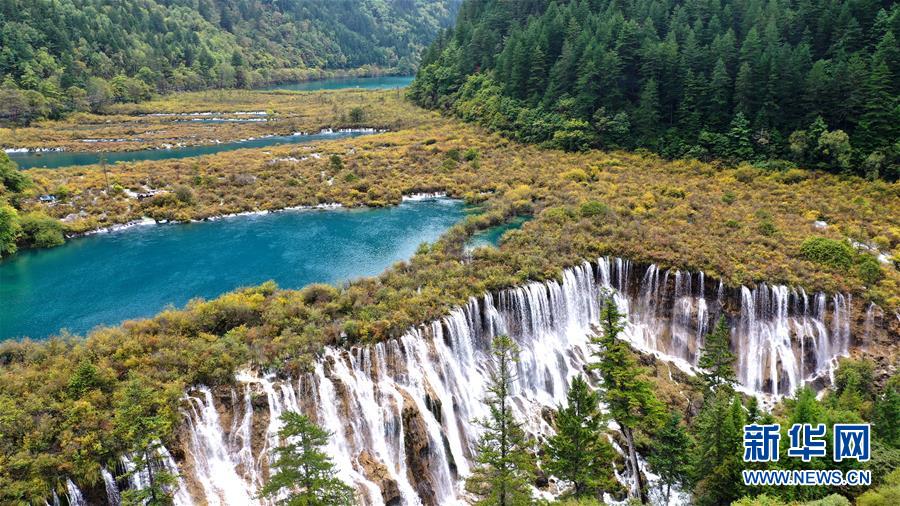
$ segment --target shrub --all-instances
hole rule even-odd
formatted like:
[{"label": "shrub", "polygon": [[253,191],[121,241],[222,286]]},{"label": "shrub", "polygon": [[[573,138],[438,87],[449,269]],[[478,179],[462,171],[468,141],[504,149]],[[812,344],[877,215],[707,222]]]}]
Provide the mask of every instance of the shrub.
[{"label": "shrub", "polygon": [[471,149],[466,150],[463,156],[466,161],[472,161],[476,160],[479,156],[479,152],[478,149],[474,148],[469,148]]},{"label": "shrub", "polygon": [[449,150],[448,150],[446,154],[447,158],[456,162],[459,162],[461,159],[461,153],[459,149],[457,148],[453,148]]},{"label": "shrub", "polygon": [[813,237],[805,239],[801,246],[801,255],[808,260],[837,269],[849,269],[853,263],[854,252],[851,246],[845,241],[835,240],[822,237]]},{"label": "shrub", "polygon": [[866,285],[875,285],[884,278],[884,273],[878,260],[871,255],[865,254],[861,254],[857,266],[857,273]]},{"label": "shrub", "polygon": [[779,174],[778,178],[782,183],[789,184],[795,184],[800,182],[806,179],[809,173],[801,169],[793,168]]},{"label": "shrub", "polygon": [[729,205],[735,202],[736,201],[736,197],[735,193],[729,190],[730,191],[726,191],[722,197],[722,202]]},{"label": "shrub", "polygon": [[773,235],[777,232],[777,228],[771,220],[767,218],[761,221],[758,228],[759,233],[763,235],[768,237]]},{"label": "shrub", "polygon": [[0,202],[0,257],[15,253],[16,251],[16,242],[21,231],[17,210],[1,201]]},{"label": "shrub", "polygon": [[734,177],[739,181],[743,183],[750,183],[754,181],[759,174],[759,170],[753,167],[749,166],[743,166],[735,170]]},{"label": "shrub", "polygon": [[18,170],[16,165],[8,156],[5,152],[0,151],[0,194],[4,193],[4,188],[13,193],[17,193],[21,192],[32,184],[30,178],[24,173]]},{"label": "shrub", "polygon": [[362,123],[365,119],[365,111],[360,107],[355,107],[350,110],[349,115],[349,120],[353,123],[358,124]]},{"label": "shrub", "polygon": [[561,174],[562,178],[577,182],[583,182],[588,181],[589,177],[585,170],[579,169],[571,169]]},{"label": "shrub", "polygon": [[178,185],[174,190],[174,194],[177,199],[181,202],[187,205],[192,205],[196,199],[194,193],[192,189],[184,185]]},{"label": "shrub", "polygon": [[591,200],[583,203],[580,208],[580,212],[582,216],[587,217],[591,217],[601,215],[605,215],[610,211],[607,205],[601,202],[595,200]]},{"label": "shrub", "polygon": [[41,212],[32,212],[22,216],[20,222],[22,231],[23,241],[30,246],[41,248],[58,246],[64,243],[63,229],[61,223]]}]

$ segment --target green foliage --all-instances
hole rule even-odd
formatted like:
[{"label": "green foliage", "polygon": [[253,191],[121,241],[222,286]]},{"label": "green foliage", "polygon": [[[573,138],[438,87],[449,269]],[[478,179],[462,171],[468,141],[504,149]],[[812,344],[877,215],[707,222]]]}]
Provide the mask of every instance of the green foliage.
[{"label": "green foliage", "polygon": [[511,389],[515,376],[515,365],[518,359],[518,348],[509,337],[500,335],[493,340],[490,362],[490,375],[485,402],[491,412],[487,418],[477,421],[484,431],[476,446],[475,466],[465,484],[466,490],[476,498],[476,505],[516,506],[532,503],[530,485],[533,480],[534,458],[530,452],[530,445],[520,423],[513,415],[511,403]]},{"label": "green foliage", "polygon": [[362,124],[365,120],[366,116],[365,110],[360,107],[355,107],[350,110],[349,114],[349,118],[350,122],[358,125]]},{"label": "green foliage", "polygon": [[654,394],[650,384],[644,376],[645,371],[638,364],[634,353],[626,341],[618,338],[624,328],[622,322],[624,315],[619,311],[613,298],[608,296],[603,302],[601,314],[600,335],[593,339],[593,343],[600,346],[595,355],[597,361],[591,364],[590,368],[597,371],[602,379],[601,400],[607,407],[612,418],[623,427],[651,429],[660,423],[664,414],[661,404]]},{"label": "green foliage", "polygon": [[597,496],[599,492],[609,489],[615,482],[611,464],[616,454],[603,433],[605,419],[600,410],[598,394],[592,390],[582,376],[576,376],[572,380],[567,397],[567,405],[559,407],[556,422],[556,434],[548,439],[546,446],[547,457],[544,463],[546,471],[572,484],[573,488],[571,495],[575,497]]},{"label": "green foliage", "polygon": [[129,489],[122,493],[122,504],[132,506],[144,504],[155,506],[171,505],[172,490],[178,478],[169,472],[158,468],[157,463],[162,446],[162,438],[169,434],[173,426],[176,415],[154,390],[149,381],[139,376],[132,376],[117,393],[114,402],[114,417],[112,421],[113,431],[124,445],[122,449],[131,457],[133,468],[126,473],[126,477],[141,475],[147,477],[147,483],[144,488],[136,490]]},{"label": "green foliage", "polygon": [[681,422],[681,418],[678,413],[672,412],[663,426],[653,437],[650,451],[646,460],[655,474],[659,475],[661,484],[664,489],[664,496],[668,505],[672,486],[685,484],[689,480],[690,464],[690,450],[692,442]]},{"label": "green foliage", "polygon": [[19,223],[19,218],[16,209],[0,200],[0,258],[13,254],[17,251],[17,241],[21,232],[21,227]]},{"label": "green foliage", "polygon": [[23,172],[18,170],[16,165],[5,152],[0,151],[0,197],[8,192],[15,194],[22,192],[32,184],[30,178]]},{"label": "green foliage", "polygon": [[641,483],[633,432],[638,428],[651,433],[662,422],[664,415],[664,407],[655,395],[650,383],[644,376],[644,371],[638,364],[634,353],[626,342],[618,337],[624,329],[622,322],[623,316],[620,312],[613,297],[607,296],[603,302],[600,318],[600,335],[591,340],[600,347],[595,353],[597,361],[588,366],[599,373],[602,383],[600,399],[606,405],[612,419],[617,422],[626,438],[628,449],[629,467],[638,479],[638,487],[643,501],[645,492]]},{"label": "green foliage", "polygon": [[734,366],[736,359],[735,355],[731,352],[730,341],[730,328],[724,316],[720,316],[713,331],[706,336],[698,362],[698,366],[703,370],[699,375],[705,380],[708,390],[715,390],[721,387],[733,386],[736,381]]},{"label": "green foliage", "polygon": [[781,3],[776,7],[759,0],[740,2],[730,0],[709,6],[691,0],[672,3],[659,0],[614,2],[506,0],[469,0],[461,10],[454,32],[438,38],[426,54],[409,95],[422,106],[449,109],[468,121],[476,121],[521,141],[543,143],[570,151],[611,147],[648,148],[668,157],[717,158],[732,162],[791,157],[805,166],[893,180],[900,176],[896,142],[900,115],[897,83],[900,79],[897,51],[900,11],[893,3],[876,2],[863,8],[848,0],[839,0],[821,8],[799,3]]},{"label": "green foliage", "polygon": [[278,431],[282,444],[274,450],[275,458],[271,465],[272,474],[261,491],[260,496],[274,500],[275,504],[286,506],[337,506],[354,504],[354,490],[337,477],[331,458],[322,449],[327,444],[330,434],[313,423],[307,416],[286,410],[281,416],[282,427]]},{"label": "green foliage", "polygon": [[329,159],[329,168],[332,173],[336,173],[343,169],[344,166],[342,158],[336,154],[332,154]]},{"label": "green foliage", "polygon": [[0,32],[0,121],[23,124],[45,117],[57,117],[69,111],[101,111],[114,102],[124,103],[145,100],[153,93],[210,88],[245,88],[257,85],[327,75],[341,69],[360,69],[368,74],[382,70],[407,73],[414,71],[423,49],[454,19],[460,0],[323,2],[316,0],[297,0],[275,3],[260,0],[174,1],[141,0],[130,5],[110,0],[37,0],[25,3],[7,0],[0,3],[3,28]]},{"label": "green foliage", "polygon": [[692,432],[697,443],[693,448],[692,461],[692,481],[696,483],[693,492],[695,503],[702,506],[729,503],[744,494],[740,472],[744,467],[742,460],[742,448],[743,426],[746,422],[744,411],[739,398],[729,386],[711,392],[704,397],[704,403],[692,426]]},{"label": "green foliage", "polygon": [[601,202],[594,200],[593,200],[582,203],[580,207],[580,212],[582,216],[586,217],[605,216],[610,212],[608,206]]},{"label": "green foliage", "polygon": [[861,495],[856,502],[857,506],[892,506],[900,503],[900,468],[896,469],[888,476],[883,485],[868,491]]},{"label": "green foliage", "polygon": [[874,256],[867,254],[859,254],[856,268],[858,276],[864,281],[866,285],[873,286],[877,284],[880,280],[884,278],[884,273],[882,270],[881,264]]},{"label": "green foliage", "polygon": [[801,254],[808,260],[828,266],[835,269],[848,269],[852,266],[855,253],[850,245],[845,241],[836,240],[822,237],[811,237],[803,241],[801,248]]},{"label": "green foliage", "polygon": [[63,244],[65,240],[63,235],[62,224],[57,220],[52,218],[41,212],[37,211],[25,214],[20,217],[20,224],[22,232],[22,242],[28,246],[41,248],[57,246]]},{"label": "green foliage", "polygon": [[896,448],[900,448],[900,423],[897,423],[900,418],[900,374],[895,374],[887,383],[882,394],[877,397],[874,404],[873,421],[873,426],[875,437],[886,444]]}]

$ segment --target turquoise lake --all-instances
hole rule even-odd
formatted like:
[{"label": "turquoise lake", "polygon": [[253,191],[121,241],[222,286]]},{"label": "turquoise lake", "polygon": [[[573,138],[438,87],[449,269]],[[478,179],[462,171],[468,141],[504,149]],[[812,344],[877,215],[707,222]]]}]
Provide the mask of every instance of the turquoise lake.
[{"label": "turquoise lake", "polygon": [[104,159],[109,163],[187,158],[249,148],[259,148],[281,144],[298,144],[357,136],[366,134],[361,132],[336,132],[305,135],[273,136],[243,141],[239,141],[217,144],[166,149],[159,149],[113,152],[46,152],[8,153],[9,157],[18,164],[20,169],[41,168],[55,168],[98,164]]},{"label": "turquoise lake", "polygon": [[420,243],[433,241],[466,214],[464,204],[451,198],[405,202],[396,207],[373,209],[289,211],[262,215],[232,217],[210,222],[147,226],[75,239],[58,248],[22,252],[0,262],[0,339],[21,337],[46,338],[64,328],[80,335],[98,325],[115,325],[124,320],[152,316],[169,305],[181,306],[194,297],[211,298],[238,287],[256,285],[271,279],[286,288],[298,288],[313,282],[337,283],[379,273],[394,262],[411,257]]},{"label": "turquoise lake", "polygon": [[290,83],[274,85],[263,88],[265,90],[315,91],[320,90],[353,89],[388,89],[403,88],[409,85],[413,80],[414,76],[384,76],[382,77],[357,77],[337,78]]}]

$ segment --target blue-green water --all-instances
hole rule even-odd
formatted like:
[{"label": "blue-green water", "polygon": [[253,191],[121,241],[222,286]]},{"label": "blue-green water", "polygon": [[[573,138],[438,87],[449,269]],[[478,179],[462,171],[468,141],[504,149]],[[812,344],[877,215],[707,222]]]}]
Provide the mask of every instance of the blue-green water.
[{"label": "blue-green water", "polygon": [[20,169],[38,168],[55,168],[98,164],[104,159],[109,163],[172,159],[178,159],[248,148],[258,148],[281,144],[294,144],[365,135],[361,132],[336,132],[305,135],[273,136],[249,140],[198,146],[183,147],[168,149],[154,149],[114,152],[43,152],[9,153],[9,157],[18,164]]},{"label": "blue-green water", "polygon": [[315,91],[320,90],[330,90],[354,88],[355,89],[388,89],[403,88],[409,85],[413,80],[414,76],[386,76],[382,77],[351,77],[326,79],[274,85],[266,87],[263,90]]},{"label": "blue-green water", "polygon": [[152,316],[170,304],[181,306],[194,297],[211,298],[238,287],[256,285],[270,279],[287,288],[297,288],[313,282],[333,283],[378,273],[397,260],[410,257],[420,243],[433,241],[464,215],[464,205],[456,200],[440,199],[404,203],[392,208],[318,211],[290,211],[265,215],[232,217],[212,222],[141,227],[77,239],[55,249],[22,252],[0,263],[0,340],[25,336],[42,339],[64,328],[80,334],[98,325],[113,325],[127,319]]},{"label": "blue-green water", "polygon": [[533,217],[520,217],[513,217],[509,222],[489,228],[473,235],[468,241],[467,248],[471,250],[478,247],[491,246],[498,246],[503,235],[508,231],[520,229],[525,222],[530,221]]}]

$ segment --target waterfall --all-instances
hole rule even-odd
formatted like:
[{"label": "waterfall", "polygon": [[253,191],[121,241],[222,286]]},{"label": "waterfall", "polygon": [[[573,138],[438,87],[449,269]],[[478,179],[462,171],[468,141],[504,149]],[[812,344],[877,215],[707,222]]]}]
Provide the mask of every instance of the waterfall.
[{"label": "waterfall", "polygon": [[119,489],[114,477],[104,466],[101,470],[101,475],[103,479],[107,498],[108,506],[120,506],[121,500]]},{"label": "waterfall", "polygon": [[[168,449],[157,442],[157,450],[149,465],[154,471],[164,471],[176,477],[176,483],[173,490],[171,490],[174,506],[187,506],[195,504],[185,485],[184,478],[177,464]],[[150,483],[150,472],[146,469],[137,471],[133,456],[126,455],[121,457],[122,466],[129,476],[128,483],[129,489],[138,490],[148,487]]]},{"label": "waterfall", "polygon": [[247,482],[239,476],[237,470],[241,463],[239,451],[232,451],[225,443],[224,435],[210,390],[205,387],[198,387],[199,397],[188,397],[191,412],[185,417],[189,427],[190,440],[189,445],[194,467],[194,477],[203,489],[207,503],[211,505],[238,504],[250,504],[257,493],[255,475],[249,474]]},{"label": "waterfall", "polygon": [[[564,402],[568,383],[591,359],[590,333],[599,320],[599,297],[609,293],[626,315],[624,336],[636,349],[656,355],[692,373],[704,339],[725,307],[730,293],[721,282],[708,299],[704,273],[663,270],[654,265],[641,270],[624,259],[602,258],[563,270],[559,279],[537,282],[472,298],[440,319],[412,328],[399,338],[366,346],[326,347],[310,372],[291,379],[245,371],[237,375],[237,388],[218,397],[202,385],[190,391],[185,401],[187,471],[191,476],[198,502],[212,504],[261,504],[257,498],[273,447],[279,444],[280,415],[286,411],[302,412],[331,433],[326,450],[333,460],[340,478],[356,487],[358,502],[371,505],[462,504],[462,482],[470,473],[481,428],[475,421],[489,415],[483,400],[489,376],[489,348],[492,337],[508,333],[519,345],[520,355],[512,390],[514,414],[539,442],[553,433],[547,412]],[[741,310],[728,318],[732,348],[738,355],[737,374],[744,388],[761,394],[786,395],[805,384],[830,375],[837,357],[848,354],[851,339],[850,296],[814,294],[785,286],[760,284],[733,292]],[[231,411],[230,424],[222,424],[222,415]],[[265,398],[266,409],[252,400]],[[634,479],[617,470],[623,481]]]},{"label": "waterfall", "polygon": [[68,504],[70,506],[88,506],[80,490],[71,479],[66,479],[66,493]]}]

